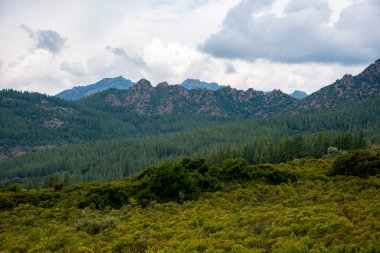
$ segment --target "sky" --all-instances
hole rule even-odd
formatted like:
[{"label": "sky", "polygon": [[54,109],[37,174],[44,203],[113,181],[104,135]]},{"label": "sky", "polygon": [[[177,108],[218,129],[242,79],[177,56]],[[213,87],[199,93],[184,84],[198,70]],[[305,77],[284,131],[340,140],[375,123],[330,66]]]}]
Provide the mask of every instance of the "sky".
[{"label": "sky", "polygon": [[276,89],[289,93],[296,89],[312,93],[342,77],[346,73],[356,75],[380,57],[380,0],[139,0],[68,0],[62,1],[40,0],[0,0],[0,89],[7,88],[39,92],[52,95],[74,86],[91,84],[107,77],[123,76],[135,82],[143,78],[150,80],[154,85],[164,80],[175,85],[190,77],[242,89],[252,88],[265,91]]}]

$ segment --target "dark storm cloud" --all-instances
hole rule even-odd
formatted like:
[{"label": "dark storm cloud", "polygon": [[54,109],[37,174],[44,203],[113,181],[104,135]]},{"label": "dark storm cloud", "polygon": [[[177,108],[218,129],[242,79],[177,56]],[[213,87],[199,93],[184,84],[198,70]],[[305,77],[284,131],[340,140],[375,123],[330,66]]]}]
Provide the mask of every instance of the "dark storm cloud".
[{"label": "dark storm cloud", "polygon": [[331,25],[328,24],[331,12],[326,0],[293,0],[284,8],[284,15],[280,16],[270,13],[261,13],[265,8],[269,8],[274,1],[260,1],[244,0],[229,11],[219,32],[210,36],[200,47],[204,51],[214,56],[223,58],[242,59],[251,61],[262,58],[278,62],[293,63],[312,62],[354,64],[370,61],[379,57],[380,53],[380,35],[378,31],[380,24],[380,0],[363,0],[349,6],[342,12],[338,21]]},{"label": "dark storm cloud", "polygon": [[21,25],[21,28],[28,33],[30,38],[34,41],[35,44],[35,48],[44,49],[50,52],[50,53],[55,54],[59,52],[65,45],[65,40],[60,34],[55,31],[49,30],[39,30],[41,29],[34,30],[31,28],[25,25]]}]

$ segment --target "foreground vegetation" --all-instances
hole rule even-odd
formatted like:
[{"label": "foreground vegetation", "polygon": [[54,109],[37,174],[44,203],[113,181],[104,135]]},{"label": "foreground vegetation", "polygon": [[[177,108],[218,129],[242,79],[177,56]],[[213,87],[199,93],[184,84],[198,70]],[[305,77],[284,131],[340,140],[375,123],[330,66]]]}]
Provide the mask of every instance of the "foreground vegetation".
[{"label": "foreground vegetation", "polygon": [[[306,158],[275,165],[250,165],[243,159],[232,159],[224,161],[220,166],[209,165],[202,159],[186,159],[150,168],[134,178],[106,184],[94,183],[69,186],[57,185],[52,189],[26,191],[15,185],[8,185],[1,190],[0,201],[3,205],[0,214],[0,251],[9,252],[208,252],[380,252],[380,157],[377,151],[354,151],[341,155],[331,155],[323,159]],[[17,205],[4,204],[18,201]]]}]

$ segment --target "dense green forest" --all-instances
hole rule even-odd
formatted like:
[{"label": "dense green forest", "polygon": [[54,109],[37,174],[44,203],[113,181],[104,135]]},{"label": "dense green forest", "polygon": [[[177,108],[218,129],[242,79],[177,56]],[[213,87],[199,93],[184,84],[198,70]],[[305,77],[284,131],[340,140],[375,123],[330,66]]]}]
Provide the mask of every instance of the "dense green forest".
[{"label": "dense green forest", "polygon": [[0,152],[11,147],[30,147],[49,144],[54,145],[60,145],[99,140],[105,140],[122,137],[130,137],[153,136],[165,133],[200,128],[238,120],[234,118],[215,117],[198,115],[193,117],[169,116],[164,117],[136,115],[132,113],[124,112],[122,114],[117,110],[113,110],[102,111],[100,104],[85,105],[80,102],[66,101],[58,98],[37,93],[21,92],[13,90],[2,90],[0,93]]},{"label": "dense green forest", "polygon": [[209,163],[216,164],[228,158],[243,157],[251,164],[262,163],[279,163],[302,157],[321,157],[326,154],[329,147],[335,147],[339,150],[348,150],[367,147],[379,142],[380,116],[380,104],[378,99],[353,108],[345,108],[315,113],[288,115],[280,115],[264,119],[260,119],[229,124],[153,137],[146,137],[119,139],[110,141],[100,141],[54,148],[47,150],[28,153],[0,164],[0,173],[1,183],[18,182],[29,188],[38,187],[49,187],[62,181],[67,184],[94,181],[111,181],[134,175],[140,172],[143,168],[158,164],[164,161],[176,159],[182,156],[203,156]]},{"label": "dense green forest", "polygon": [[135,177],[112,183],[90,183],[68,186],[58,184],[49,189],[24,190],[20,185],[10,184],[0,188],[0,251],[9,252],[235,252],[378,252],[380,248],[380,158],[379,149],[353,151],[343,154],[333,153],[323,159],[307,158],[293,160],[287,163],[251,165],[242,158],[224,160],[219,166],[209,164],[202,158],[185,158],[177,162],[168,162],[148,168]]}]

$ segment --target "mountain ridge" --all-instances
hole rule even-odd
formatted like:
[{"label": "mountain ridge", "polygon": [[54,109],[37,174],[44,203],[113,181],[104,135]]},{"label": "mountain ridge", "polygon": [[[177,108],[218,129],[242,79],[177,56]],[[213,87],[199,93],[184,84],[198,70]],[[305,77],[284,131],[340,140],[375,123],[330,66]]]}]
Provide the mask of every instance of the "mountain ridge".
[{"label": "mountain ridge", "polygon": [[103,91],[109,89],[113,88],[120,89],[127,89],[134,85],[132,81],[121,76],[117,76],[119,77],[111,78],[105,78],[93,84],[82,86],[77,86],[67,90],[65,90],[55,95],[58,97],[67,100],[77,100]]},{"label": "mountain ridge", "polygon": [[302,99],[297,99],[290,95],[276,89],[270,92],[265,92],[252,89],[240,90],[227,86],[221,86],[218,90],[202,89],[199,88],[187,90],[183,85],[170,85],[166,83],[162,83],[154,88],[148,80],[142,79],[133,86],[127,90],[113,90],[96,94],[79,101],[87,106],[94,107],[99,104],[103,108],[109,106],[115,110],[134,113],[147,116],[162,115],[206,114],[211,116],[252,118],[265,117],[279,113],[297,113],[306,111],[327,109],[359,103],[380,95],[380,60],[377,61],[370,65],[357,76],[345,75],[330,85],[326,86]]}]

